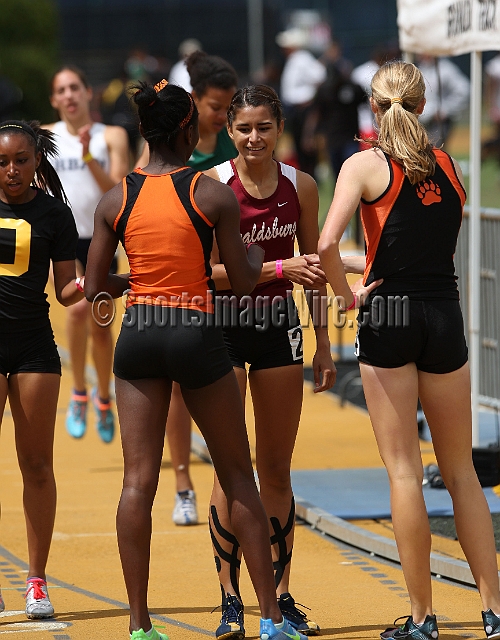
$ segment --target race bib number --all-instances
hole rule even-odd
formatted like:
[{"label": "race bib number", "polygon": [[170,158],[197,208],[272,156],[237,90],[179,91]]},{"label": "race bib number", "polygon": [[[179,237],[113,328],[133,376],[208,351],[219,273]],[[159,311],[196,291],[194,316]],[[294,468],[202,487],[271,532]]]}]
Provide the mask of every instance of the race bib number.
[{"label": "race bib number", "polygon": [[293,361],[301,360],[303,357],[303,337],[302,328],[300,325],[296,327],[288,330],[288,336],[292,353]]}]

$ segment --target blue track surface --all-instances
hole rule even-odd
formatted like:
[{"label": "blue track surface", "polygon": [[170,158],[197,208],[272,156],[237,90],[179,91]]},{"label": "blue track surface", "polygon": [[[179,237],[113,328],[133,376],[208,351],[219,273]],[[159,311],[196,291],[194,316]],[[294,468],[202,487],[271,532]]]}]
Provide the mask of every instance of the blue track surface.
[{"label": "blue track surface", "polygon": [[[365,468],[361,469],[322,470],[312,471],[292,471],[292,484],[295,495],[336,516],[346,519],[390,518],[390,498],[387,474],[384,468]],[[436,489],[425,486],[424,493],[428,514],[432,516],[453,516],[451,497],[446,489]],[[484,490],[492,514],[500,511],[500,499],[489,487]]]}]

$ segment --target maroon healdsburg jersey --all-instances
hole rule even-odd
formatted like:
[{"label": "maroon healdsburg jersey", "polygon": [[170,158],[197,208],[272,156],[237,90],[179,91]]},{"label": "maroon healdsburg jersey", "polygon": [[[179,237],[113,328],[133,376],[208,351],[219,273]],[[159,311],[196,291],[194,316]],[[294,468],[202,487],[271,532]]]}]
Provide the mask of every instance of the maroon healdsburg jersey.
[{"label": "maroon healdsburg jersey", "polygon": [[[252,196],[245,190],[237,173],[234,162],[230,160],[215,167],[220,181],[230,186],[234,192],[240,205],[240,232],[245,245],[256,241],[265,251],[265,261],[268,262],[280,259],[284,260],[294,256],[294,245],[297,226],[300,216],[300,206],[297,193],[296,169],[278,161],[278,185],[274,193],[269,197],[260,199]],[[275,296],[288,297],[293,289],[293,283],[285,278],[277,278],[257,285],[250,295],[254,300],[258,296],[268,297],[260,304],[271,304]],[[219,291],[220,295],[232,295],[232,291]]]}]

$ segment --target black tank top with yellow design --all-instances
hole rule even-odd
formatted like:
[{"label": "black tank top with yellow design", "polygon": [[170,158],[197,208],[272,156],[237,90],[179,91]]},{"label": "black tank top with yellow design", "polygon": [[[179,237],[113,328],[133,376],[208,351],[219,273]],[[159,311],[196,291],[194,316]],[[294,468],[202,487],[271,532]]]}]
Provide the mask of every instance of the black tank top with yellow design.
[{"label": "black tank top with yellow design", "polygon": [[366,245],[366,265],[364,281],[367,285],[382,277],[384,281],[376,290],[376,294],[392,294],[407,295],[413,299],[445,298],[458,299],[457,279],[454,266],[454,255],[461,223],[466,195],[454,168],[453,162],[446,152],[434,149],[437,161],[434,175],[413,186],[404,173],[401,165],[386,155],[390,171],[390,182],[384,193],[373,202],[361,202],[361,213]]}]

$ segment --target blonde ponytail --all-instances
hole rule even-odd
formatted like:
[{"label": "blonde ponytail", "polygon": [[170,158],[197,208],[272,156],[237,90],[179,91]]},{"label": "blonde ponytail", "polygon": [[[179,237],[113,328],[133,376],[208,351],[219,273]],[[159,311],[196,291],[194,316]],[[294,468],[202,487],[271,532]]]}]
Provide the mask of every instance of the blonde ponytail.
[{"label": "blonde ponytail", "polygon": [[424,98],[425,84],[422,74],[415,65],[402,62],[389,62],[380,67],[372,80],[372,97],[379,109],[378,115],[379,131],[378,140],[371,143],[403,165],[405,173],[411,183],[415,184],[434,174],[436,159],[426,131],[419,121],[415,112]]}]

